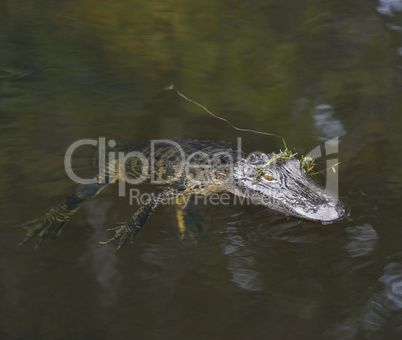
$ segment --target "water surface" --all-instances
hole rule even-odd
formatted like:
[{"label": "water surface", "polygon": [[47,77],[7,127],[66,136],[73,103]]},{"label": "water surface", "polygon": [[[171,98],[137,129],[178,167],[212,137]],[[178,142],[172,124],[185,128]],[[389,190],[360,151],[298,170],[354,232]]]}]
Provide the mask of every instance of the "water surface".
[{"label": "water surface", "polygon": [[[38,1],[3,2],[0,6],[0,198],[1,216],[0,241],[0,338],[5,339],[189,339],[277,339],[400,339],[402,335],[402,230],[400,220],[400,197],[402,192],[401,131],[402,6],[400,1],[309,2],[237,1],[209,2],[122,1],[101,3],[90,0],[56,2]],[[111,236],[104,230],[130,217],[135,208],[112,187],[84,205],[55,242],[48,240],[35,252],[33,242],[17,247],[25,232],[11,227],[37,217],[76,188],[64,171],[64,154],[70,144],[85,137],[135,141],[157,138],[198,137],[235,141],[242,136],[244,150],[272,152],[284,147],[279,139],[236,131],[164,88],[172,83],[188,96],[241,127],[266,131],[284,136],[289,147],[304,154],[337,135],[340,139],[339,193],[351,211],[349,219],[327,226],[291,218],[258,206],[202,206],[199,210],[205,220],[206,238],[201,238],[195,247],[190,239],[179,241],[174,210],[170,206],[158,209],[138,236],[134,246],[127,246],[116,254],[114,245],[102,246],[97,243]],[[78,173],[90,174],[86,152],[74,158]]]}]

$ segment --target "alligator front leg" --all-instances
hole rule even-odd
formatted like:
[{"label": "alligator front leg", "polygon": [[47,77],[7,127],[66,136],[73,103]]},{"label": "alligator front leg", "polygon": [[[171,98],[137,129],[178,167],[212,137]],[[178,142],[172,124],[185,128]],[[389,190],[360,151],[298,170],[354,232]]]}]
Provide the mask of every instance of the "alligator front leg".
[{"label": "alligator front leg", "polygon": [[39,238],[35,247],[35,248],[39,247],[48,236],[51,236],[54,240],[58,237],[64,227],[68,222],[71,216],[78,210],[82,203],[98,194],[107,184],[95,184],[85,185],[79,188],[76,192],[71,194],[64,200],[55,207],[50,209],[40,217],[18,226],[16,227],[26,229],[27,234],[20,244],[21,245],[26,243],[36,236],[40,237]]},{"label": "alligator front leg", "polygon": [[45,214],[38,218],[30,221],[22,225],[16,227],[27,230],[27,234],[20,244],[20,245],[25,243],[37,236],[40,237],[35,248],[41,245],[46,238],[50,235],[54,240],[58,237],[64,227],[68,222],[73,214],[77,211],[84,202],[97,195],[107,186],[118,180],[117,161],[113,161],[108,163],[103,172],[97,175],[97,182],[80,186],[77,190],[53,208],[49,209]]},{"label": "alligator front leg", "polygon": [[131,218],[127,221],[120,224],[113,228],[107,229],[107,231],[114,231],[115,235],[107,241],[100,242],[100,244],[107,244],[119,240],[119,242],[116,250],[120,249],[128,240],[132,243],[138,233],[144,225],[151,214],[161,203],[171,201],[169,200],[178,199],[182,194],[183,190],[178,188],[172,187],[167,187],[154,193],[148,201],[139,208]]}]

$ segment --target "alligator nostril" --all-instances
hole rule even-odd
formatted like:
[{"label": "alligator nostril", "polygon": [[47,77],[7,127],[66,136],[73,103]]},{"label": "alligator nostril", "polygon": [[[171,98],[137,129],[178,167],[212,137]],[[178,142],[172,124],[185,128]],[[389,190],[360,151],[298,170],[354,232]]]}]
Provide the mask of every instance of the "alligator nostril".
[{"label": "alligator nostril", "polygon": [[342,203],[342,202],[339,201],[337,205],[336,204],[336,208],[337,210],[339,215],[339,219],[341,219],[347,216],[348,214],[345,207]]}]

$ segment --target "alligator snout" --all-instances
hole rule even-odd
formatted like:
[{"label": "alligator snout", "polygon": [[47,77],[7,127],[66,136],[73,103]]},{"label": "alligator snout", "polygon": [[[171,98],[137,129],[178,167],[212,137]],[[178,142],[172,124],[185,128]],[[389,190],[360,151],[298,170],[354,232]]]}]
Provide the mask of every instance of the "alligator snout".
[{"label": "alligator snout", "polygon": [[306,218],[320,222],[324,224],[330,224],[336,221],[338,221],[346,217],[347,213],[345,208],[343,204],[338,200],[334,204],[333,202],[324,204],[318,206],[316,212],[311,215],[311,217],[307,216],[303,216]]}]

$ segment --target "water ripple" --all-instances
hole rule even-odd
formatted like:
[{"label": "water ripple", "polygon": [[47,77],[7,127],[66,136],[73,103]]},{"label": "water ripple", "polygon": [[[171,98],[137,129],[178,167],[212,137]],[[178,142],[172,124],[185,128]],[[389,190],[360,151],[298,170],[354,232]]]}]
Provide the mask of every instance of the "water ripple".
[{"label": "water ripple", "polygon": [[351,257],[358,257],[370,254],[374,250],[378,240],[378,237],[376,232],[372,226],[368,224],[363,224],[365,225],[359,226],[346,228],[346,231],[348,240],[346,244],[345,243],[345,248],[349,253]]}]

